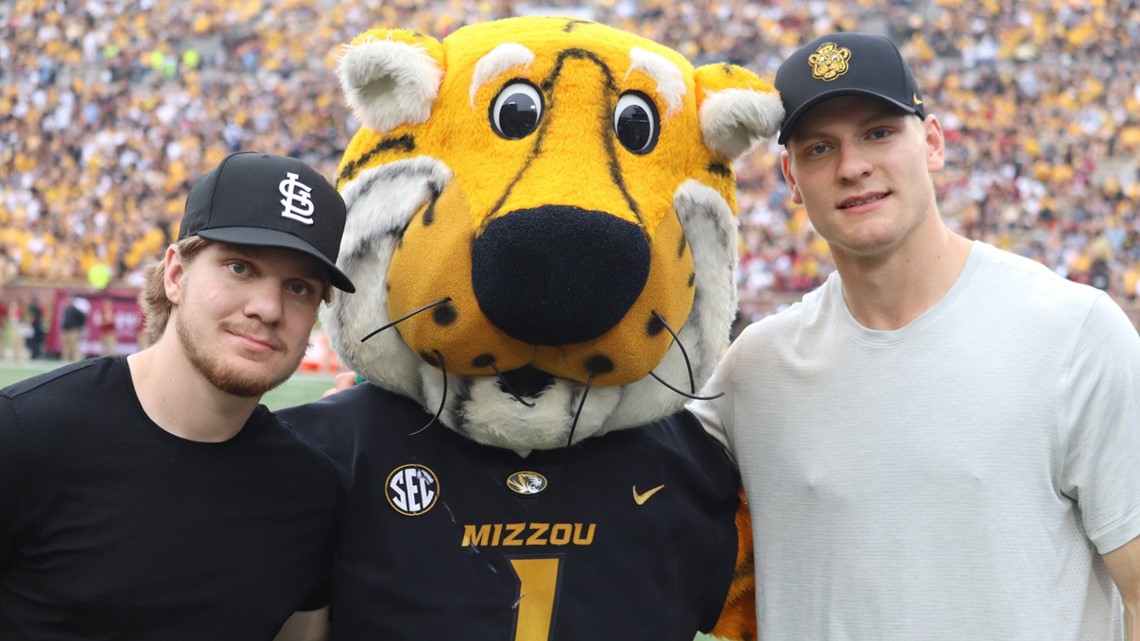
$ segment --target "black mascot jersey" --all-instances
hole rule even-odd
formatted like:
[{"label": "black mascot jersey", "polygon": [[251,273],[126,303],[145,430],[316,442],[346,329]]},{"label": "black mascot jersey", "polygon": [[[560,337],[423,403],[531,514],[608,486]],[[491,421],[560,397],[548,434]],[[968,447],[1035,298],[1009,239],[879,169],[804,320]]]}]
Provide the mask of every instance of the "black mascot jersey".
[{"label": "black mascot jersey", "polygon": [[524,457],[512,451],[480,445],[438,424],[420,431],[432,418],[414,402],[367,383],[314,403],[279,413],[280,418],[335,459],[347,492],[333,581],[332,618],[334,640],[594,641],[615,640],[691,641],[696,630],[709,630],[719,616],[734,568],[737,545],[735,522],[739,477],[723,449],[686,411],[646,426],[592,438],[565,449],[535,451]]},{"label": "black mascot jersey", "polygon": [[329,460],[282,427],[267,409],[259,406],[237,435],[221,443],[194,442],[169,434],[149,419],[134,393],[125,357],[90,359],[0,390],[0,640],[269,641],[292,612],[327,605],[327,584],[339,496],[337,473]]}]

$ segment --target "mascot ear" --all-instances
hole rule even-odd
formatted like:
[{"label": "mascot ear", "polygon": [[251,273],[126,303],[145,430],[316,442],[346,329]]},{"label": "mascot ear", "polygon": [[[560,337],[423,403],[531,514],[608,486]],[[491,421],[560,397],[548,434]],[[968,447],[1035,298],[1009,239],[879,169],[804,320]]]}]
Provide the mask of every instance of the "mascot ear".
[{"label": "mascot ear", "polygon": [[773,86],[745,68],[734,65],[719,63],[698,67],[694,73],[701,131],[707,146],[732,161],[749,151],[762,139],[770,137],[776,133],[784,117],[784,111],[778,94]]},{"label": "mascot ear", "polygon": [[345,48],[337,71],[343,92],[356,117],[367,127],[384,134],[401,125],[424,123],[429,117],[443,77],[443,46],[438,40],[407,30],[372,29],[358,36]]}]

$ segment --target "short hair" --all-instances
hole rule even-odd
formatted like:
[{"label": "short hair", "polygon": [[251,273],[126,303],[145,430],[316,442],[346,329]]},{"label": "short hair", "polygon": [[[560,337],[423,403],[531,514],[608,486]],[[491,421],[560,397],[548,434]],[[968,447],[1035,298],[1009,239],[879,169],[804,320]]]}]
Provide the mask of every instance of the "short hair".
[{"label": "short hair", "polygon": [[[165,260],[160,260],[150,265],[145,269],[143,286],[138,296],[138,302],[144,317],[144,332],[151,342],[158,340],[165,332],[173,306],[172,302],[167,298],[165,290]],[[201,251],[215,242],[196,236],[177,241],[176,245],[184,265],[189,265]],[[328,276],[323,276],[322,280],[321,300],[326,303],[330,303],[334,289]]]}]

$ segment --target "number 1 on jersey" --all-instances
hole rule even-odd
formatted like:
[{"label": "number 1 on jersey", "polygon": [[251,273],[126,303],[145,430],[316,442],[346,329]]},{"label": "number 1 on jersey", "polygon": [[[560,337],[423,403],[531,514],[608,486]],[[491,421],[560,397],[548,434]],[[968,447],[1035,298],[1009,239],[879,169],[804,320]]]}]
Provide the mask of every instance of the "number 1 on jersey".
[{"label": "number 1 on jersey", "polygon": [[517,613],[516,627],[513,641],[548,641],[550,635],[559,586],[561,556],[551,557],[518,557],[509,559],[520,582],[520,590],[516,609]]}]

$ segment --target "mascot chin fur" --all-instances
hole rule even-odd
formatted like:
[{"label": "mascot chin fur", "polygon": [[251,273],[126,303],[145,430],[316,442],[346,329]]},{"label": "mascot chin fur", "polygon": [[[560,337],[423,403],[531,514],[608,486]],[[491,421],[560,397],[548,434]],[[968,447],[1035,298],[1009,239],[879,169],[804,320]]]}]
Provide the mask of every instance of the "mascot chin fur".
[{"label": "mascot chin fur", "polygon": [[465,26],[441,41],[407,30],[373,29],[345,47],[338,72],[346,98],[362,125],[344,155],[336,181],[349,209],[339,265],[358,286],[355,296],[337,296],[320,320],[341,360],[369,382],[287,414],[284,418],[336,460],[348,490],[332,607],[334,638],[540,640],[691,639],[699,629],[724,638],[754,638],[751,545],[746,512],[737,515],[739,479],[724,451],[682,407],[704,384],[726,344],[734,315],[737,230],[733,161],[777,130],[784,112],[772,86],[744,68],[728,64],[693,65],[667,46],[604,25],[565,18],[516,18]]}]

